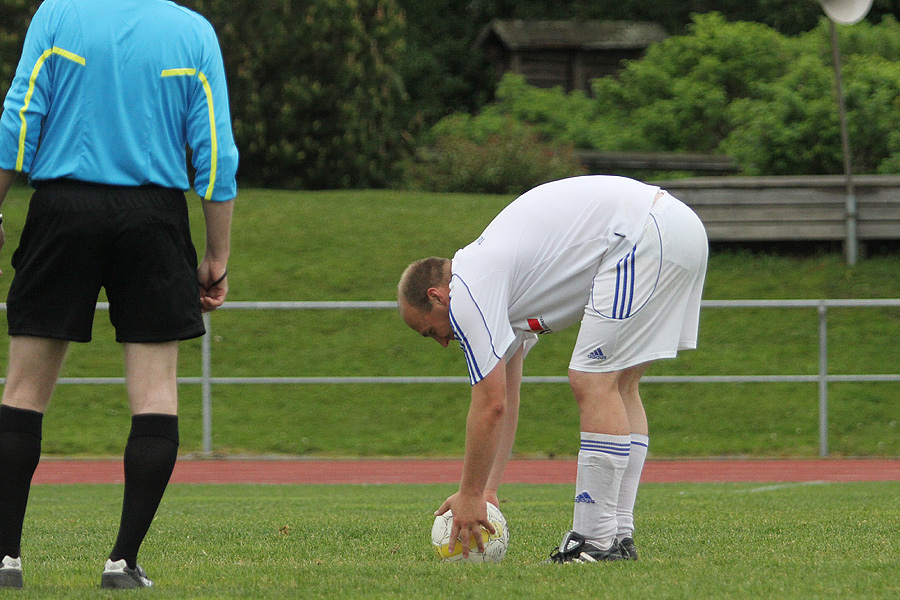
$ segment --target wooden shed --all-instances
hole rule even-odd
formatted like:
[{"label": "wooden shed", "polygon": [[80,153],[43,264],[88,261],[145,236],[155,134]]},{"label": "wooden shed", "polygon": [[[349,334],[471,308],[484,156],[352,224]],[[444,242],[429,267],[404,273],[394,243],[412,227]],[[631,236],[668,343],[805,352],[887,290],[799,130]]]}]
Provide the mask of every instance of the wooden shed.
[{"label": "wooden shed", "polygon": [[493,20],[479,33],[474,45],[484,52],[493,66],[497,80],[507,71],[524,75],[530,85],[545,88],[561,86],[567,91],[578,90],[589,91],[590,79],[619,73],[623,60],[641,58],[649,46],[666,38],[667,34],[660,25],[649,22],[611,21],[551,21]]}]

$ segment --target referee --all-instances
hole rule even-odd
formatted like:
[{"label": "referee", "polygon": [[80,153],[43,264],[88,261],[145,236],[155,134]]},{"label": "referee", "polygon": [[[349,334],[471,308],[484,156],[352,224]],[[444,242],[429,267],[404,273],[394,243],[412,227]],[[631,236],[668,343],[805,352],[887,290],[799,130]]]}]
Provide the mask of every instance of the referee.
[{"label": "referee", "polygon": [[[179,443],[176,372],[179,341],[204,335],[201,312],[215,310],[225,301],[237,154],[233,139],[223,64],[217,38],[210,24],[200,15],[165,0],[45,0],[34,15],[0,121],[0,204],[18,171],[27,174],[34,189],[18,249],[12,254],[13,277],[6,305],[10,340],[8,371],[0,412],[0,587],[22,587],[21,535],[31,480],[40,457],[43,418],[70,342],[89,342],[99,290],[105,288],[117,341],[122,344],[132,422],[124,456],[125,482],[120,528],[101,578],[102,588],[136,588],[152,586],[136,557],[172,474]],[[190,237],[185,191],[190,189],[185,149],[189,146],[195,171],[194,189],[201,196],[206,230],[205,255],[200,263]]]}]

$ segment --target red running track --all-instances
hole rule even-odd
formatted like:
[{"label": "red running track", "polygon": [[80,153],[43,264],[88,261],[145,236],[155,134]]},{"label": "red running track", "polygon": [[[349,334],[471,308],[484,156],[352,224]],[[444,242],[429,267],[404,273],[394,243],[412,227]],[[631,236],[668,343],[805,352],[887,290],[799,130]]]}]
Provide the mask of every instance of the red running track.
[{"label": "red running track", "polygon": [[[175,483],[320,484],[456,483],[460,479],[462,460],[399,459],[321,460],[182,459],[176,465],[171,481]],[[900,459],[749,459],[697,460],[648,460],[641,481],[647,483],[714,482],[900,481]],[[38,465],[33,484],[120,483],[124,481],[122,461],[82,459],[76,460],[46,458]],[[562,460],[524,459],[509,461],[504,478],[504,483],[575,483],[575,459]]]}]

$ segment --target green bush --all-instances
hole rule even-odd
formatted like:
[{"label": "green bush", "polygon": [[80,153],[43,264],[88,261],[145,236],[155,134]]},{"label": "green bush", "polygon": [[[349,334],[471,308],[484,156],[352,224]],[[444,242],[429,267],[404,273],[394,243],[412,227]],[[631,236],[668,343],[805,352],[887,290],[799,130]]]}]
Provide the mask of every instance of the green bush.
[{"label": "green bush", "polygon": [[704,15],[696,15],[686,35],[671,37],[649,48],[644,59],[629,62],[619,78],[607,77],[592,82],[600,119],[595,126],[607,132],[600,140],[601,148],[611,150],[674,151],[714,152],[730,130],[728,106],[735,99],[753,96],[758,85],[781,76],[795,55],[790,40],[762,24],[740,22],[731,24],[716,12]]},{"label": "green bush", "polygon": [[597,119],[597,104],[581,91],[565,92],[559,87],[548,89],[537,88],[526,84],[524,76],[508,72],[502,78],[497,88],[495,102],[484,108],[479,118],[496,120],[502,116],[530,125],[546,139],[550,139],[572,145],[577,148],[590,148],[595,146],[595,132],[592,125]]},{"label": "green bush", "polygon": [[[720,146],[727,153],[735,157],[747,174],[785,175],[796,174],[826,174],[843,172],[843,158],[838,111],[835,96],[834,74],[826,32],[828,27],[824,21],[817,30],[803,36],[798,45],[809,49],[790,63],[783,76],[758,86],[756,97],[735,100],[729,107],[732,130]],[[900,147],[896,125],[900,117],[900,49],[895,41],[900,38],[900,26],[891,17],[878,26],[860,23],[846,39],[842,36],[844,90],[850,139],[853,171],[861,173],[900,173]]]},{"label": "green bush", "polygon": [[521,193],[539,184],[584,172],[570,144],[544,141],[536,129],[503,115],[488,115],[480,117],[458,115],[444,118],[429,132],[431,144],[424,157],[409,167],[407,176],[410,187],[432,191],[442,191],[512,194]]}]

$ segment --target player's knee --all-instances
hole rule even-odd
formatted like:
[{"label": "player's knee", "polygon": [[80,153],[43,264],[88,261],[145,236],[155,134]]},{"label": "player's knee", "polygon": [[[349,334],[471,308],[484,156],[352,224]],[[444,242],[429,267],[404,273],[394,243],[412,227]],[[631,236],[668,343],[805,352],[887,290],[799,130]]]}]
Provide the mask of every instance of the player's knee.
[{"label": "player's knee", "polygon": [[568,374],[570,386],[577,402],[581,404],[599,399],[619,396],[618,386],[619,372],[607,373],[589,373],[570,369]]}]

